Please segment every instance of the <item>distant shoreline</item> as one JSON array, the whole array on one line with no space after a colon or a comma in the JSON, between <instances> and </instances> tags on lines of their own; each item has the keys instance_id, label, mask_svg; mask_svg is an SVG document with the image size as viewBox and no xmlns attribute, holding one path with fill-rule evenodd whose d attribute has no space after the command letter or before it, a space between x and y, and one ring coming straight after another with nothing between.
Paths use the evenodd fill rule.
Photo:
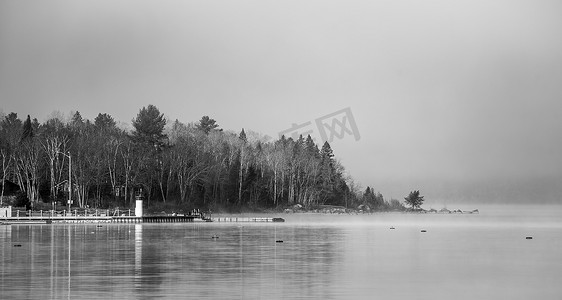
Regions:
<instances>
[{"instance_id":1,"label":"distant shoreline","mask_svg":"<svg viewBox=\"0 0 562 300\"><path fill-rule=\"evenodd\" d=\"M368 209L348 208L341 206L324 205L308 208L298 204L289 207L273 209L268 209L256 211L241 211L237 212L221 211L213 212L213 214L233 214L231 215L260 213L267 214L341 214L352 215L375 214L393 213L408 214L478 214L480 213L479 209L467 210L456 209L452 210L445 208L438 210L432 208L430 209L413 209L409 208L401 210L384 210Z\"/></svg>"}]
</instances>

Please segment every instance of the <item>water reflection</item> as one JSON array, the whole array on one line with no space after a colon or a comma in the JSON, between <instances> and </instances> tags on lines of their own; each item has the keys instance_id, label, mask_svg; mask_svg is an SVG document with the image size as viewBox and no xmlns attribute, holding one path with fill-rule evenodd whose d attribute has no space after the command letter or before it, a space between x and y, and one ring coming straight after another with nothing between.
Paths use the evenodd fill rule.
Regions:
<instances>
[{"instance_id":1,"label":"water reflection","mask_svg":"<svg viewBox=\"0 0 562 300\"><path fill-rule=\"evenodd\" d=\"M310 222L275 224L116 224L16 225L0 226L0 294L2 299L92 299L107 298L114 299L191 298L214 299L370 299L376 296L386 299L448 299L453 295L458 299L530 298L558 299L562 291L557 282L562 279L562 262L557 251L562 245L562 227L531 227L535 239L529 241L519 236L521 227L493 226L447 226L443 223L423 223L428 232L422 235L409 216L405 223L392 220L397 229L391 230L380 221L362 224ZM470 283L471 289L466 291L465 283Z\"/></svg>"},{"instance_id":2,"label":"water reflection","mask_svg":"<svg viewBox=\"0 0 562 300\"><path fill-rule=\"evenodd\" d=\"M137 284L140 280L139 279L141 275L142 257L142 225L140 224L135 224L135 228L134 226L135 232L135 281ZM138 284L135 288L139 288Z\"/></svg>"}]
</instances>

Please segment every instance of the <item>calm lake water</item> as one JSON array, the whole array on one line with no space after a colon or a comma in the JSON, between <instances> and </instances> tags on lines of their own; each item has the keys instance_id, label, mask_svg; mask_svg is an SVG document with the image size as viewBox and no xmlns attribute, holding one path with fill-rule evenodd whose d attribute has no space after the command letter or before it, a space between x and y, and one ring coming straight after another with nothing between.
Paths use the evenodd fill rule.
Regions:
<instances>
[{"instance_id":1,"label":"calm lake water","mask_svg":"<svg viewBox=\"0 0 562 300\"><path fill-rule=\"evenodd\" d=\"M122 224L18 225L0 226L0 299L11 299L301 299L562 299L562 207L524 207L518 206L509 208L495 207L483 208L478 215L419 215L395 213L351 216L302 214L284 215L286 223L202 223L180 224Z\"/></svg>"}]
</instances>

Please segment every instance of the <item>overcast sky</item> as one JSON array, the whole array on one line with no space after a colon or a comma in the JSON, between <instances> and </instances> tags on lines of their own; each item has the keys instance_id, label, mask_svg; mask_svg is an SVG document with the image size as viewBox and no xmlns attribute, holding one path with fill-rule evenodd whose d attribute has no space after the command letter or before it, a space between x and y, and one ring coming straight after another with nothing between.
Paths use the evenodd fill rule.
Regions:
<instances>
[{"instance_id":1,"label":"overcast sky","mask_svg":"<svg viewBox=\"0 0 562 300\"><path fill-rule=\"evenodd\" d=\"M372 186L386 196L401 199L412 189L419 189L434 206L462 201L560 201L562 193L562 1L473 1L371 1L286 1L208 1L141 1L137 0L79 1L39 1L1 0L0 6L0 108L4 114L16 111L22 120L28 114L43 121L55 110L65 113L80 111L85 118L93 119L100 112L110 113L117 120L129 123L143 106L154 104L171 120L190 122L208 114L225 129L238 131L245 128L275 137L294 123L302 124L347 107L351 108L361 140L349 135L331 142L335 153L358 184Z\"/></svg>"}]
</instances>

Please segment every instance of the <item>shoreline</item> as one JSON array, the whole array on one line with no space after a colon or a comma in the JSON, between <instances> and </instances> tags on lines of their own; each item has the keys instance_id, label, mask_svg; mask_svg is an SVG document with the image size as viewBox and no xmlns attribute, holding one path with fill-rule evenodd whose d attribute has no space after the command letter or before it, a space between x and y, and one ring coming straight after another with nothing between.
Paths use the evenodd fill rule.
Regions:
<instances>
[{"instance_id":1,"label":"shoreline","mask_svg":"<svg viewBox=\"0 0 562 300\"><path fill-rule=\"evenodd\" d=\"M272 209L259 210L252 210L235 212L229 211L210 212L214 215L238 215L251 214L282 215L314 214L323 215L361 215L384 214L465 214L478 214L480 213L479 209L467 210L455 209L457 210L449 210L445 208L439 210L433 209L420 209L412 210L414 209L396 210L363 210L332 206L312 208L305 208L301 206L295 206L291 208L270 210Z\"/></svg>"},{"instance_id":2,"label":"shoreline","mask_svg":"<svg viewBox=\"0 0 562 300\"><path fill-rule=\"evenodd\" d=\"M479 209L467 210L460 210L462 209L451 210L444 208L438 210L431 208L427 210L422 208L414 209L407 209L381 210L365 209L362 207L355 209L336 206L325 205L312 208L305 208L301 205L297 204L289 208L286 208L281 212L285 214L304 213L336 214L349 214L354 215L380 213L391 213L414 214L479 214Z\"/></svg>"}]
</instances>

